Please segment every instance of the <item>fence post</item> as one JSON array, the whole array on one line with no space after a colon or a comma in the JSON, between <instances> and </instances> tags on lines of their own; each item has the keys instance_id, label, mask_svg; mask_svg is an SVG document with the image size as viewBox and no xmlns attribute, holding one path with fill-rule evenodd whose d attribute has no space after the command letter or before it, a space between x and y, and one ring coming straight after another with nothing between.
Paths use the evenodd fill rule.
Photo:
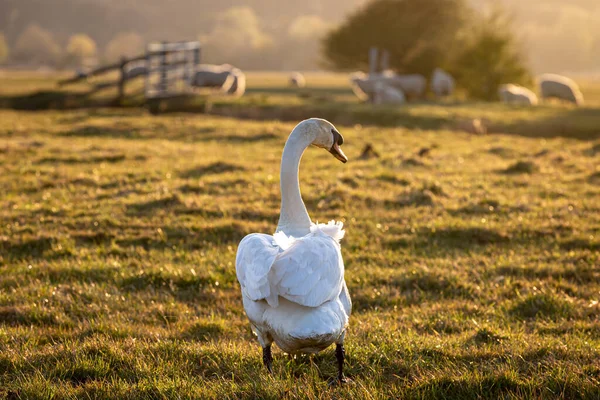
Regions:
<instances>
[{"instance_id":1,"label":"fence post","mask_svg":"<svg viewBox=\"0 0 600 400\"><path fill-rule=\"evenodd\" d=\"M118 94L117 101L119 105L121 105L124 99L125 95L125 90L126 76L125 65L126 67L128 61L125 57L121 57L120 66L119 65L120 76L118 86Z\"/></svg>"},{"instance_id":2,"label":"fence post","mask_svg":"<svg viewBox=\"0 0 600 400\"><path fill-rule=\"evenodd\" d=\"M168 87L168 82L167 69L168 65L167 58L167 52L165 49L166 42L163 42L163 49L160 55L161 59L160 64L160 80L159 89L162 95L167 91Z\"/></svg>"},{"instance_id":3,"label":"fence post","mask_svg":"<svg viewBox=\"0 0 600 400\"><path fill-rule=\"evenodd\" d=\"M381 58L381 72L385 71L389 69L389 63L390 55L388 50L383 50Z\"/></svg>"},{"instance_id":4,"label":"fence post","mask_svg":"<svg viewBox=\"0 0 600 400\"><path fill-rule=\"evenodd\" d=\"M369 50L369 75L373 75L377 72L378 56L378 49L375 47L371 47Z\"/></svg>"}]
</instances>

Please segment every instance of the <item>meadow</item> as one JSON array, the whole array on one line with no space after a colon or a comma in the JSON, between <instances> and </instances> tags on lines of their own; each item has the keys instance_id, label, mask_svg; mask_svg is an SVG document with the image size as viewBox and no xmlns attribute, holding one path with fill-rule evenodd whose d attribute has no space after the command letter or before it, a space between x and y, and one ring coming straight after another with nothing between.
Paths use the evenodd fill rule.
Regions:
<instances>
[{"instance_id":1,"label":"meadow","mask_svg":"<svg viewBox=\"0 0 600 400\"><path fill-rule=\"evenodd\" d=\"M20 399L83 398L233 398L476 399L480 398L599 399L600 390L600 84L584 86L590 105L580 109L553 104L531 109L467 102L413 104L397 109L357 104L342 79L323 75L302 97L285 88L285 75L257 74L250 76L248 96L230 103L220 115L177 112L155 115L142 108L94 108L28 111L0 108L0 398ZM337 369L332 348L314 357L288 357L275 347L273 376L267 374L262 364L260 347L253 336L243 311L234 265L237 243L249 232L273 232L279 215L279 164L282 147L298 116L329 117L345 138L346 165L316 147L305 152L300 173L302 194L313 221L343 220L347 231L341 247L354 308L346 341L348 385L330 386ZM0 77L0 97L53 87L53 78L4 75ZM491 133L479 136L453 129L453 122L462 118L488 118ZM294 109L277 114L232 112L253 107L272 110ZM360 154L370 143L380 156Z\"/></svg>"}]
</instances>

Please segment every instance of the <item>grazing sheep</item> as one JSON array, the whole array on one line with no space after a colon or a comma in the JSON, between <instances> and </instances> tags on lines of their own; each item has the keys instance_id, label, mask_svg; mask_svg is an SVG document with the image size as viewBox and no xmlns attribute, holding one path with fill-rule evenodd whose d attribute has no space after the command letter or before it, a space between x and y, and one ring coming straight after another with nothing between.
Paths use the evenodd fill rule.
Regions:
<instances>
[{"instance_id":1,"label":"grazing sheep","mask_svg":"<svg viewBox=\"0 0 600 400\"><path fill-rule=\"evenodd\" d=\"M230 72L232 77L232 83L227 92L227 93L236 97L241 97L245 93L246 85L246 78L244 73L240 69L236 68L232 68Z\"/></svg>"},{"instance_id":2,"label":"grazing sheep","mask_svg":"<svg viewBox=\"0 0 600 400\"><path fill-rule=\"evenodd\" d=\"M572 80L563 76L552 74L544 74L538 78L541 96L544 99L555 98L573 103L577 105L583 105L584 101L583 96L577 84Z\"/></svg>"},{"instance_id":3,"label":"grazing sheep","mask_svg":"<svg viewBox=\"0 0 600 400\"><path fill-rule=\"evenodd\" d=\"M229 92L233 84L235 79L232 73L232 66L225 64L220 66L216 65L201 65L192 77L191 84L192 86L202 88L218 88L225 92Z\"/></svg>"},{"instance_id":4,"label":"grazing sheep","mask_svg":"<svg viewBox=\"0 0 600 400\"><path fill-rule=\"evenodd\" d=\"M378 87L387 93L388 100L395 99L391 102L397 103L400 102L404 103L407 97L418 98L423 96L426 85L426 79L419 75L398 75L392 72L386 72L379 74L375 74L367 75L361 72L356 72L350 75L350 80L353 91L361 100L374 102ZM394 91L382 88L396 89Z\"/></svg>"},{"instance_id":5,"label":"grazing sheep","mask_svg":"<svg viewBox=\"0 0 600 400\"><path fill-rule=\"evenodd\" d=\"M424 96L427 84L427 79L421 75L417 74L401 75L396 74L390 71L386 71L381 74L379 79L381 79L389 86L399 89L404 93L406 97L413 98L421 98Z\"/></svg>"},{"instance_id":6,"label":"grazing sheep","mask_svg":"<svg viewBox=\"0 0 600 400\"><path fill-rule=\"evenodd\" d=\"M290 76L289 78L289 82L290 86L297 88L301 88L305 87L306 83L305 78L301 73L297 72L293 72Z\"/></svg>"},{"instance_id":7,"label":"grazing sheep","mask_svg":"<svg viewBox=\"0 0 600 400\"><path fill-rule=\"evenodd\" d=\"M405 104L406 100L404 93L399 89L389 86L385 85L385 83L381 81L375 81L375 90L373 98L373 104Z\"/></svg>"},{"instance_id":8,"label":"grazing sheep","mask_svg":"<svg viewBox=\"0 0 600 400\"><path fill-rule=\"evenodd\" d=\"M125 78L128 80L136 78L140 76L145 76L147 73L147 67L144 65L139 65L128 68L125 72Z\"/></svg>"},{"instance_id":9,"label":"grazing sheep","mask_svg":"<svg viewBox=\"0 0 600 400\"><path fill-rule=\"evenodd\" d=\"M452 95L454 91L455 87L455 81L451 75L439 68L436 68L432 75L431 84L431 88L434 94L438 97L442 97Z\"/></svg>"},{"instance_id":10,"label":"grazing sheep","mask_svg":"<svg viewBox=\"0 0 600 400\"><path fill-rule=\"evenodd\" d=\"M538 105L538 98L535 93L528 89L527 88L512 84L506 84L500 86L498 90L499 97L503 102L507 104L524 105Z\"/></svg>"},{"instance_id":11,"label":"grazing sheep","mask_svg":"<svg viewBox=\"0 0 600 400\"><path fill-rule=\"evenodd\" d=\"M350 81L352 89L355 94L360 100L365 101L369 101L373 97L375 90L375 82L369 79L368 75L360 71L350 74Z\"/></svg>"}]
</instances>

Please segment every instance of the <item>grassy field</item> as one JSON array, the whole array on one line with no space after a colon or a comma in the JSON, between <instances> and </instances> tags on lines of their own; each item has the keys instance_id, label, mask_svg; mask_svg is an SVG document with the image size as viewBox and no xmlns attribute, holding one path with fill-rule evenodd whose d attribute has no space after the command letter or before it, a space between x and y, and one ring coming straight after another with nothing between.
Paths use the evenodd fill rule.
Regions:
<instances>
[{"instance_id":1,"label":"grassy field","mask_svg":"<svg viewBox=\"0 0 600 400\"><path fill-rule=\"evenodd\" d=\"M600 399L600 123L600 110L593 105L582 109L550 105L527 111L495 104L453 104L418 104L402 108L404 127L357 124L341 117L334 121L345 139L344 149L351 161L343 165L318 148L307 150L300 169L302 193L313 221L343 220L348 233L341 244L354 308L347 340L347 374L354 382L333 388L327 382L337 372L332 348L315 357L288 358L276 348L273 377L262 367L261 352L244 315L234 265L237 244L247 232L273 232L279 212L279 157L293 123L179 113L151 116L144 109L52 110L33 112L0 109L0 398L287 398L422 399L533 398ZM493 135L475 136L445 126L461 117L486 117L497 122ZM274 97L284 78L266 76L249 96L264 96L270 79ZM370 142L382 156L360 159L361 149ZM372 112L364 105L355 105L357 112Z\"/></svg>"}]
</instances>

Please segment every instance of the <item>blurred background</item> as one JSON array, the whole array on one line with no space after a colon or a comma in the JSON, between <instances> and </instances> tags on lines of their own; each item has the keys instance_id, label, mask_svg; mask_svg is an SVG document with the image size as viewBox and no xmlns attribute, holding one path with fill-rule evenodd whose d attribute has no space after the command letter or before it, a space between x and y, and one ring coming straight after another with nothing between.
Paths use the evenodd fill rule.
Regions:
<instances>
[{"instance_id":1,"label":"blurred background","mask_svg":"<svg viewBox=\"0 0 600 400\"><path fill-rule=\"evenodd\" d=\"M214 63L226 62L248 70L314 70L330 67L337 69L355 69L360 66L329 54L340 48L324 40L353 14L357 14L368 1L362 0L308 0L304 1L256 0L170 0L2 0L0 4L0 63L17 66L45 65L60 68L89 64L94 65L115 60L122 55L138 55L148 41L201 40L204 47L203 62ZM592 75L600 72L600 6L598 0L470 0L466 4L473 13L461 24L462 28L476 24L478 20L497 13L500 6L503 18L511 23L509 29L528 69L533 73L551 72ZM416 42L410 30L395 29L393 40ZM399 28L407 26L404 19L414 20L414 15L404 15L389 23ZM420 2L424 9L439 2L427 0ZM350 37L350 43L361 41Z\"/></svg>"}]
</instances>

